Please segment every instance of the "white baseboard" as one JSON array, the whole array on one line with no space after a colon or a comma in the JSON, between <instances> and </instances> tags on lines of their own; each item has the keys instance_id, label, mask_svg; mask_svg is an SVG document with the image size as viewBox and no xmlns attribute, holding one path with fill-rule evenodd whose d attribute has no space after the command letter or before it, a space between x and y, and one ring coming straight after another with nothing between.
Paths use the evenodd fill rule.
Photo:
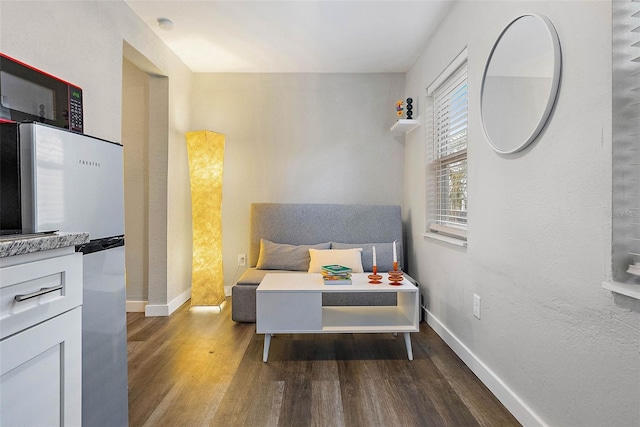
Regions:
<instances>
[{"instance_id":1,"label":"white baseboard","mask_svg":"<svg viewBox=\"0 0 640 427\"><path fill-rule=\"evenodd\" d=\"M224 291L225 297L228 297L232 295L232 286L224 286Z\"/></svg>"},{"instance_id":2,"label":"white baseboard","mask_svg":"<svg viewBox=\"0 0 640 427\"><path fill-rule=\"evenodd\" d=\"M423 308L426 314L427 323L461 359L513 415L524 426L547 426L547 424L517 395L487 366L461 341L453 334L430 312Z\"/></svg>"},{"instance_id":3,"label":"white baseboard","mask_svg":"<svg viewBox=\"0 0 640 427\"><path fill-rule=\"evenodd\" d=\"M145 307L148 303L148 301L140 301L130 300L132 301L127 300L126 303L126 312L145 312Z\"/></svg>"},{"instance_id":4,"label":"white baseboard","mask_svg":"<svg viewBox=\"0 0 640 427\"><path fill-rule=\"evenodd\" d=\"M145 317L152 317L169 316L169 310L167 304L149 304L145 306Z\"/></svg>"},{"instance_id":5,"label":"white baseboard","mask_svg":"<svg viewBox=\"0 0 640 427\"><path fill-rule=\"evenodd\" d=\"M147 304L145 307L145 316L150 317L169 316L183 304L188 301L191 296L191 288L189 288L175 298L167 304Z\"/></svg>"}]
</instances>

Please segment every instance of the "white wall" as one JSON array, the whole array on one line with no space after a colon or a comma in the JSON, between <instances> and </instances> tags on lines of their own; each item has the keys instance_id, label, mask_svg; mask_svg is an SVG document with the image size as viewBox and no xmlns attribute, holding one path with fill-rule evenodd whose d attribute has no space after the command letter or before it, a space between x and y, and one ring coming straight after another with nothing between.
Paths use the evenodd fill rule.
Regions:
<instances>
[{"instance_id":1,"label":"white wall","mask_svg":"<svg viewBox=\"0 0 640 427\"><path fill-rule=\"evenodd\" d=\"M61 1L1 2L0 7L0 51L84 87L86 133L117 141L121 139L122 49L123 38L149 60L170 79L169 90L166 202L167 264L166 282L150 284L170 303L190 288L191 230L188 178L184 132L205 128L227 134L223 212L226 284L234 277L236 252L247 252L248 205L253 201L387 203L401 203L404 170L404 211L407 223L410 273L425 285L428 310L530 409L529 419L556 425L637 425L639 418L639 302L602 290L601 282L610 278L611 246L611 58L610 2L458 2L407 76L405 92L402 75L197 75L191 94L191 73L123 3ZM481 74L492 43L507 22L522 12L545 13L555 24L563 47L564 69L557 109L537 142L520 154L504 157L491 151L480 126L479 101ZM387 132L393 121L393 105L403 92L423 102L425 89L465 45L469 47L470 116L469 121L469 247L465 250L422 238L425 222L425 125L408 135L404 146ZM472 293L482 296L482 321L472 317Z\"/></svg>"},{"instance_id":2,"label":"white wall","mask_svg":"<svg viewBox=\"0 0 640 427\"><path fill-rule=\"evenodd\" d=\"M395 121L395 102L403 96L405 75L401 74L194 74L193 102L191 106L193 129L212 130L226 135L223 189L223 250L226 287L231 285L236 274L237 253L248 253L249 205L254 202L401 204L404 160L404 140L394 138L388 130Z\"/></svg>"},{"instance_id":3,"label":"white wall","mask_svg":"<svg viewBox=\"0 0 640 427\"><path fill-rule=\"evenodd\" d=\"M148 192L149 184L148 121L149 75L125 58L123 64L123 95L122 118L122 141L124 153L125 215L127 288L126 293L127 301L148 301L148 226L149 204Z\"/></svg>"},{"instance_id":4,"label":"white wall","mask_svg":"<svg viewBox=\"0 0 640 427\"><path fill-rule=\"evenodd\" d=\"M494 390L506 391L510 408L526 424L544 423L560 426L631 426L640 424L640 302L602 289L601 283L611 277L611 2L460 2L454 7L407 75L406 94L424 100L426 88L462 49L468 45L469 105L469 186L468 249L425 239L425 125L407 136L405 159L405 213L409 237L409 272L424 286L429 319L465 356L477 372L492 373ZM481 75L492 45L505 24L520 14L533 12L547 15L556 27L563 50L563 74L556 108L538 140L523 152L503 157L492 151L483 134L479 112ZM472 317L474 292L482 297L482 320Z\"/></svg>"},{"instance_id":5,"label":"white wall","mask_svg":"<svg viewBox=\"0 0 640 427\"><path fill-rule=\"evenodd\" d=\"M188 202L189 186L184 135L189 129L189 96L192 73L122 1L30 1L26 2L0 1L0 51L84 88L84 105L85 133L117 142L121 142L123 40L148 59L161 74L168 77L170 83L168 91L168 123L163 131L169 135L160 141L164 158L156 162L161 173L152 176L164 193L152 195L162 202L156 212L151 212L162 220L158 230L150 229L149 233L164 233L167 237L162 239L164 258L150 260L149 270L163 272L149 284L150 295L159 295L154 304L166 305L189 290L191 283L191 249L190 208ZM158 142L151 134L151 143Z\"/></svg>"},{"instance_id":6,"label":"white wall","mask_svg":"<svg viewBox=\"0 0 640 427\"><path fill-rule=\"evenodd\" d=\"M322 75L314 74L294 75L200 75L192 85L192 74L124 3L108 1L55 1L11 2L1 1L0 51L81 86L85 97L85 133L121 142L123 40L144 57L137 66L149 73L155 72L169 77L168 144L150 128L149 218L147 222L149 239L166 234L166 242L148 242L148 300L162 312L163 307L187 297L191 282L191 219L188 165L184 135L188 130L207 129L225 133L227 137L223 207L225 284L230 287L236 274L236 253L248 253L249 203L261 201L401 204L404 155L402 139L396 139L388 132L395 119L394 102L404 94L404 76L400 74ZM131 298L144 298L144 293L137 289Z\"/></svg>"}]
</instances>

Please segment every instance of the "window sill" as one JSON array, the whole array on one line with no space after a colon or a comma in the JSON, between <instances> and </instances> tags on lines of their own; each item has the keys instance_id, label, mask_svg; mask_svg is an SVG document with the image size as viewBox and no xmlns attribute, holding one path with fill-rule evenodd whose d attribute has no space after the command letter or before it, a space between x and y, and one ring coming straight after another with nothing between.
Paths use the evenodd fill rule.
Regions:
<instances>
[{"instance_id":1,"label":"window sill","mask_svg":"<svg viewBox=\"0 0 640 427\"><path fill-rule=\"evenodd\" d=\"M436 233L428 232L423 234L423 237L435 240L444 242L458 246L466 248L467 246L467 241L457 238Z\"/></svg>"},{"instance_id":2,"label":"window sill","mask_svg":"<svg viewBox=\"0 0 640 427\"><path fill-rule=\"evenodd\" d=\"M607 290L636 299L640 300L640 285L620 283L618 282L603 282L602 287Z\"/></svg>"}]
</instances>

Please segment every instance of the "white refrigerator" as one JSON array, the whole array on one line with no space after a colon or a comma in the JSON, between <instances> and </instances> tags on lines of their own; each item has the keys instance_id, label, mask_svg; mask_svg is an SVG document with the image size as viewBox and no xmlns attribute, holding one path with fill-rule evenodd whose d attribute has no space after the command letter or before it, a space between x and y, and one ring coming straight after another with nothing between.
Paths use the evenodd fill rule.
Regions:
<instances>
[{"instance_id":1,"label":"white refrigerator","mask_svg":"<svg viewBox=\"0 0 640 427\"><path fill-rule=\"evenodd\" d=\"M22 186L22 215L23 229L38 232L58 230L65 232L89 232L90 242L75 249L83 254L82 354L82 425L86 427L101 426L128 426L128 397L125 286L123 167L123 150L120 144L37 123L22 123L19 127Z\"/></svg>"}]
</instances>

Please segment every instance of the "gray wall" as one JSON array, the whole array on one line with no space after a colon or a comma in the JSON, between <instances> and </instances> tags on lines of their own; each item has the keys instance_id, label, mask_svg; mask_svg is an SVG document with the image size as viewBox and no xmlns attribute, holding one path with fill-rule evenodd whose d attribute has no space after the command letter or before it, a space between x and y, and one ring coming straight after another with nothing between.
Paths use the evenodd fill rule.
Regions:
<instances>
[{"instance_id":1,"label":"gray wall","mask_svg":"<svg viewBox=\"0 0 640 427\"><path fill-rule=\"evenodd\" d=\"M468 158L469 184L468 249L424 238L425 224L425 125L407 136L405 158L405 213L409 237L409 272L425 286L430 322L440 327L476 370L493 372L493 384L510 394L507 399L524 409L523 420L532 425L539 423L560 426L637 426L640 422L640 302L602 289L602 282L611 279L611 98L611 2L462 2L454 7L407 76L407 94L425 100L426 88L462 49L468 45L469 105L469 135ZM521 13L544 13L555 25L562 45L564 68L556 109L538 140L521 153L504 157L492 151L483 133L479 111L481 76L492 45L506 24ZM482 297L481 321L473 316L473 293Z\"/></svg>"},{"instance_id":2,"label":"gray wall","mask_svg":"<svg viewBox=\"0 0 640 427\"><path fill-rule=\"evenodd\" d=\"M162 288L169 302L190 287L191 235L188 175L184 134L187 130L208 129L227 134L223 212L226 281L228 285L235 274L236 252L247 252L248 205L255 201L366 203L403 203L408 231L409 272L425 285L427 306L434 317L543 421L553 425L638 425L640 308L638 302L603 290L600 283L611 278L611 2L458 2L407 76L398 75L196 75L192 86L190 72L122 2L0 2L0 51L84 87L86 132L116 142L121 136L123 38L170 77L166 198L167 258L166 281L149 285ZM507 158L493 153L484 137L478 112L482 70L494 40L509 20L523 12L545 13L556 25L564 53L564 72L557 107L547 128L529 149ZM469 248L465 250L422 238L425 224L425 125L407 135L405 143L389 134L396 100L411 94L423 114L425 88L467 44L469 48L469 208ZM472 293L482 296L482 320L472 317Z\"/></svg>"},{"instance_id":3,"label":"gray wall","mask_svg":"<svg viewBox=\"0 0 640 427\"><path fill-rule=\"evenodd\" d=\"M276 202L402 204L404 153L403 140L393 137L389 130L395 119L395 103L404 93L405 74L195 74L192 98L192 128L212 130L226 135L223 195L223 239L225 286L231 285L236 274L237 253L248 253L249 206L253 202Z\"/></svg>"}]
</instances>

